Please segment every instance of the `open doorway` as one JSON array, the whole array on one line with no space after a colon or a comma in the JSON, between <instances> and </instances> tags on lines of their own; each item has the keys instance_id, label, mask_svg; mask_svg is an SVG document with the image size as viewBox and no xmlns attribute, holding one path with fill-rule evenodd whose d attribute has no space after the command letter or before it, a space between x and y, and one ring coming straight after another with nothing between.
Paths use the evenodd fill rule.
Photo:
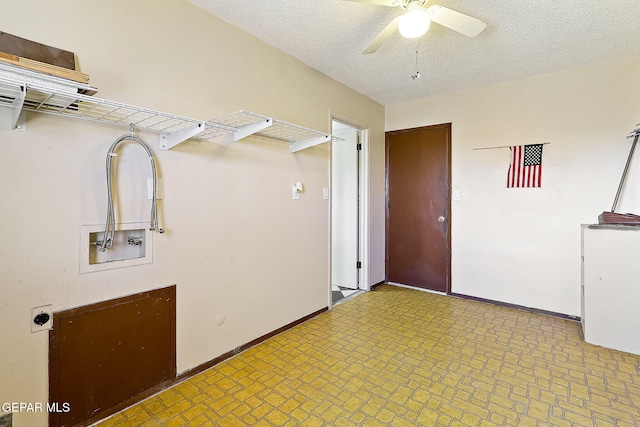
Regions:
<instances>
[{"instance_id":1,"label":"open doorway","mask_svg":"<svg viewBox=\"0 0 640 427\"><path fill-rule=\"evenodd\" d=\"M362 174L362 132L359 128L340 120L332 119L332 134L338 138L332 142L331 159L331 269L332 305L339 302L363 289L363 233Z\"/></svg>"}]
</instances>

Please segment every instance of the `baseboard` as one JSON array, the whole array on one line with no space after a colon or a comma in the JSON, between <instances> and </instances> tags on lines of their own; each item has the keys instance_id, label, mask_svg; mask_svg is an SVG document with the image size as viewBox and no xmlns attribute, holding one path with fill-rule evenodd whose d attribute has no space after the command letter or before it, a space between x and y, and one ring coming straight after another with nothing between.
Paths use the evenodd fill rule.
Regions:
<instances>
[{"instance_id":1,"label":"baseboard","mask_svg":"<svg viewBox=\"0 0 640 427\"><path fill-rule=\"evenodd\" d=\"M184 371L177 376L175 382L181 382L206 370L250 348L255 346L268 339L300 324L324 312L328 311L328 306L322 309L301 318L284 326L262 336L236 348L213 359L186 371Z\"/></svg>"},{"instance_id":2,"label":"baseboard","mask_svg":"<svg viewBox=\"0 0 640 427\"><path fill-rule=\"evenodd\" d=\"M76 425L75 427L88 427L113 415L150 397L162 391L171 387L179 382L175 378L163 382L132 397L126 401L120 403Z\"/></svg>"},{"instance_id":3,"label":"baseboard","mask_svg":"<svg viewBox=\"0 0 640 427\"><path fill-rule=\"evenodd\" d=\"M384 281L381 281L372 285L371 284L370 290L374 290L375 288L379 286L387 283L386 280L382 280Z\"/></svg>"},{"instance_id":4,"label":"baseboard","mask_svg":"<svg viewBox=\"0 0 640 427\"><path fill-rule=\"evenodd\" d=\"M142 401L171 387L192 377L234 356L246 350L259 344L268 339L311 319L324 312L328 311L328 307L326 307L268 333L217 357L195 367L180 373L173 379L167 381L141 393L122 403L102 413L102 417L98 419L94 418L88 421L92 423L102 420Z\"/></svg>"},{"instance_id":5,"label":"baseboard","mask_svg":"<svg viewBox=\"0 0 640 427\"><path fill-rule=\"evenodd\" d=\"M446 292L439 291L428 289L422 288L420 287L402 284L400 283L386 281L385 283L391 286L401 287L403 288L424 292L430 293L438 295L444 295L442 296L450 295Z\"/></svg>"},{"instance_id":6,"label":"baseboard","mask_svg":"<svg viewBox=\"0 0 640 427\"><path fill-rule=\"evenodd\" d=\"M538 314L570 320L580 322L581 320L580 316L576 316L550 311L529 307L493 300L478 297L455 293L451 293L448 295L455 297L486 303L522 310Z\"/></svg>"}]
</instances>

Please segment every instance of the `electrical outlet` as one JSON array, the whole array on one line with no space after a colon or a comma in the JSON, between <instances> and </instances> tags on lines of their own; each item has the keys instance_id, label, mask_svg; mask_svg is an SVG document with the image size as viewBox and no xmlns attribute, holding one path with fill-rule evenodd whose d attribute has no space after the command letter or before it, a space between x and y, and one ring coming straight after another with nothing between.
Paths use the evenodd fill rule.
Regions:
<instances>
[{"instance_id":1,"label":"electrical outlet","mask_svg":"<svg viewBox=\"0 0 640 427\"><path fill-rule=\"evenodd\" d=\"M52 329L53 323L53 318L52 305L48 304L50 305L46 305L32 308L31 313L31 332L37 332Z\"/></svg>"}]
</instances>

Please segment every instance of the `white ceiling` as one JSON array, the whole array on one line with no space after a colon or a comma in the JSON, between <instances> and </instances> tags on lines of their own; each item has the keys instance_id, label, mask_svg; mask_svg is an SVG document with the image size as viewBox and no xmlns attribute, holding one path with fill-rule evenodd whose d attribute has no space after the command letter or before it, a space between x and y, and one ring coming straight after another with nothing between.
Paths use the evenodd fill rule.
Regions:
<instances>
[{"instance_id":1,"label":"white ceiling","mask_svg":"<svg viewBox=\"0 0 640 427\"><path fill-rule=\"evenodd\" d=\"M439 4L488 22L487 29L475 38L469 38L434 23L424 37L411 41L396 34L375 53L366 56L361 53L382 29L404 10L342 0L189 0L207 11L293 56L313 68L385 105L416 99L440 93L456 91L622 58L640 56L640 0L431 0L428 4ZM416 71L416 51L418 47L419 80L410 78Z\"/></svg>"}]
</instances>

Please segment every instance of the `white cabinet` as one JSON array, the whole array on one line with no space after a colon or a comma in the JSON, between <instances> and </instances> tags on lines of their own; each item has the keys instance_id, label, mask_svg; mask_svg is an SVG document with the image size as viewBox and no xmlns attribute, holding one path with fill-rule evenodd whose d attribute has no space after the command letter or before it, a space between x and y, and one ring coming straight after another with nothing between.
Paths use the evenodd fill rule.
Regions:
<instances>
[{"instance_id":1,"label":"white cabinet","mask_svg":"<svg viewBox=\"0 0 640 427\"><path fill-rule=\"evenodd\" d=\"M581 321L586 342L605 347L640 355L640 227L612 225L582 225L582 271L581 276L582 306Z\"/></svg>"}]
</instances>

